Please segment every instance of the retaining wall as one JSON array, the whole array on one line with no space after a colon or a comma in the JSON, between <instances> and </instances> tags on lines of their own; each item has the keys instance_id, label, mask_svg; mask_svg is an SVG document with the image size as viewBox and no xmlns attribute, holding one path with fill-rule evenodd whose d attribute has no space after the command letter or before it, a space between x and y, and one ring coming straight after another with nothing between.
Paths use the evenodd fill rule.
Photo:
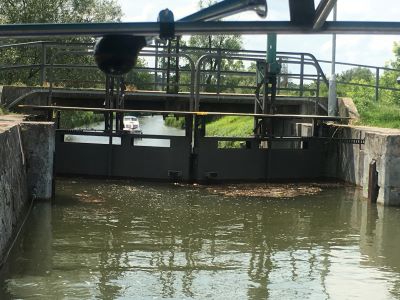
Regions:
<instances>
[{"instance_id":1,"label":"retaining wall","mask_svg":"<svg viewBox=\"0 0 400 300\"><path fill-rule=\"evenodd\" d=\"M363 196L368 198L369 167L371 162L375 161L378 174L378 183L379 189L377 202L384 205L396 206L400 206L400 130L357 126L334 126L335 137L347 139L365 139L365 144L361 145L338 143L330 148L326 172L328 177L335 177L357 185L363 187Z\"/></svg>"},{"instance_id":2,"label":"retaining wall","mask_svg":"<svg viewBox=\"0 0 400 300\"><path fill-rule=\"evenodd\" d=\"M52 195L52 177L54 145L54 123L42 123L22 122L22 116L0 116L0 267L3 262L4 256L8 249L11 241L31 200L40 199L50 199Z\"/></svg>"}]
</instances>

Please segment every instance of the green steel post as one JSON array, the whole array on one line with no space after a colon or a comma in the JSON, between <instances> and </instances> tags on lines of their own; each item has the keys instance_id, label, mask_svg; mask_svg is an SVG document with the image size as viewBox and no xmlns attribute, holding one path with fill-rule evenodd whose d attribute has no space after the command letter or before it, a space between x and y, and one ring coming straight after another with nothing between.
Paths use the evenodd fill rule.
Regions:
<instances>
[{"instance_id":1,"label":"green steel post","mask_svg":"<svg viewBox=\"0 0 400 300\"><path fill-rule=\"evenodd\" d=\"M277 34L273 33L274 34L268 34L267 39L267 55L266 59L267 63L272 64L276 62L277 43Z\"/></svg>"}]
</instances>

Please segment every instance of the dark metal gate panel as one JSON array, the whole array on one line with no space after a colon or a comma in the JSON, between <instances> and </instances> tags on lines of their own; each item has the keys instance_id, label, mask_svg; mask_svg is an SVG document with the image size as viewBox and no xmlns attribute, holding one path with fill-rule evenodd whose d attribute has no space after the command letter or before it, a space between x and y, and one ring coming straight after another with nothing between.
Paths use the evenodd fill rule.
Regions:
<instances>
[{"instance_id":1,"label":"dark metal gate panel","mask_svg":"<svg viewBox=\"0 0 400 300\"><path fill-rule=\"evenodd\" d=\"M121 139L120 145L98 144L81 143L64 141L64 136L69 131L57 131L56 136L56 152L55 171L57 175L78 175L101 176L130 177L135 178L158 179L165 179L174 178L178 179L189 180L189 173L191 146L189 138L178 136L166 136L142 135L143 138L148 138L169 140L169 147L136 146L133 143L135 135L124 134L120 136L113 136ZM91 136L91 133L79 133L78 135L87 136Z\"/></svg>"},{"instance_id":2,"label":"dark metal gate panel","mask_svg":"<svg viewBox=\"0 0 400 300\"><path fill-rule=\"evenodd\" d=\"M197 150L196 178L199 180L233 180L256 181L304 179L314 179L323 177L323 157L324 149L322 141L310 141L304 142L302 148L294 149L287 149L289 145L284 145L280 142L282 148L278 149L272 148L267 149L259 147L259 140L255 139L248 139L243 142L243 148L233 149L218 149L218 138L210 137L199 138Z\"/></svg>"},{"instance_id":3,"label":"dark metal gate panel","mask_svg":"<svg viewBox=\"0 0 400 300\"><path fill-rule=\"evenodd\" d=\"M243 148L231 149L218 148L218 138L210 137L199 138L197 150L196 178L201 181L202 180L214 179L219 180L246 180L250 181L262 180L266 178L267 149L259 149L257 142L253 139L248 139L247 141L243 141Z\"/></svg>"},{"instance_id":4,"label":"dark metal gate panel","mask_svg":"<svg viewBox=\"0 0 400 300\"><path fill-rule=\"evenodd\" d=\"M114 147L113 158L114 161L112 171L112 176L117 176L154 179L166 179L171 178L189 180L190 175L189 172L190 167L191 144L189 138L179 136L158 136L142 135L146 137L169 140L170 147L133 146L133 138L126 137L128 139L122 147Z\"/></svg>"},{"instance_id":5,"label":"dark metal gate panel","mask_svg":"<svg viewBox=\"0 0 400 300\"><path fill-rule=\"evenodd\" d=\"M283 179L281 180L304 179L315 179L323 177L322 154L321 152L305 149L288 150L283 149L281 150L269 150L268 179L275 180Z\"/></svg>"}]
</instances>

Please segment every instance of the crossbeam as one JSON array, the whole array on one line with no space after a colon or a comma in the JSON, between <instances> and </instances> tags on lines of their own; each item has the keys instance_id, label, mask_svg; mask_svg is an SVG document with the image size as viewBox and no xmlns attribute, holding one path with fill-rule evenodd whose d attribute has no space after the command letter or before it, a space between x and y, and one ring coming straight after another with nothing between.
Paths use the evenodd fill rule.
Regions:
<instances>
[{"instance_id":1,"label":"crossbeam","mask_svg":"<svg viewBox=\"0 0 400 300\"><path fill-rule=\"evenodd\" d=\"M195 112L187 111L172 111L150 110L141 110L119 109L92 108L86 107L77 107L55 106L48 106L26 105L18 105L18 108L25 109L43 110L52 111L87 111L101 113L108 113L112 112L123 113L134 113L143 114L164 115L189 116L246 116L262 118L281 119L309 119L331 121L335 121L348 120L352 118L346 117L327 116L317 115L310 115L276 114L264 114L244 113L222 112L209 112L199 111Z\"/></svg>"},{"instance_id":2,"label":"crossbeam","mask_svg":"<svg viewBox=\"0 0 400 300\"><path fill-rule=\"evenodd\" d=\"M400 34L400 22L373 22L351 21L326 21L319 30L315 30L311 27L299 26L288 21L245 21L241 22L227 21L220 22L214 21L207 22L175 22L175 31L176 35L198 35L221 34L247 34L252 35L273 33L282 34L365 34L396 35ZM0 25L0 38L24 38L68 36L101 36L107 34L127 34L147 36L155 36L159 34L159 23L155 22L143 22L139 23L77 23L55 24L10 24Z\"/></svg>"}]
</instances>

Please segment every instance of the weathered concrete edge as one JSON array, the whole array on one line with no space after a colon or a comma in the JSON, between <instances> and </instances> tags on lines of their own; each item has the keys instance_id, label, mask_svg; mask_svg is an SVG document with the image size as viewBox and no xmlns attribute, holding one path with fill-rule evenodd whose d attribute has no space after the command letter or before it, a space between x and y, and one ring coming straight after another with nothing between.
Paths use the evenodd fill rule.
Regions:
<instances>
[{"instance_id":1,"label":"weathered concrete edge","mask_svg":"<svg viewBox=\"0 0 400 300\"><path fill-rule=\"evenodd\" d=\"M53 122L23 122L21 125L21 132L23 144L23 148L25 152L25 157L27 164L26 168L28 185L28 194L35 199L51 199L53 195L53 167L55 147L55 126Z\"/></svg>"},{"instance_id":2,"label":"weathered concrete edge","mask_svg":"<svg viewBox=\"0 0 400 300\"><path fill-rule=\"evenodd\" d=\"M335 177L362 187L364 197L368 197L369 166L372 161L376 161L379 191L377 201L380 204L391 206L400 206L400 130L370 127L345 125L332 125L336 132L336 137L347 139L365 139L365 145L341 143L331 147L326 172L328 177Z\"/></svg>"},{"instance_id":3,"label":"weathered concrete edge","mask_svg":"<svg viewBox=\"0 0 400 300\"><path fill-rule=\"evenodd\" d=\"M2 116L2 121L0 125L0 267L4 262L4 258L18 229L27 209L29 202L38 199L50 199L53 193L52 188L53 184L52 180L53 168L54 142L54 123L44 123L24 122L17 116Z\"/></svg>"}]
</instances>

